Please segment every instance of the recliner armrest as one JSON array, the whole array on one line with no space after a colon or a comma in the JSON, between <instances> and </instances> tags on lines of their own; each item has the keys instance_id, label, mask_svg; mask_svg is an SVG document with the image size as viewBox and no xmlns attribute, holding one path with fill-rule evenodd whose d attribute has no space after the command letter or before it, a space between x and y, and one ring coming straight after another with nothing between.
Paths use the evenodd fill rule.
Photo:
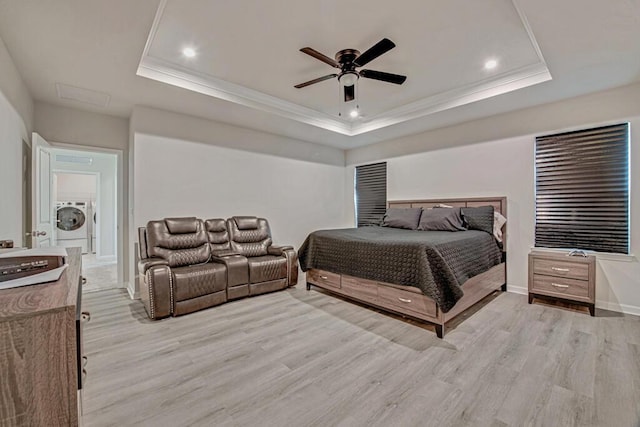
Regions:
<instances>
[{"instance_id":1,"label":"recliner armrest","mask_svg":"<svg viewBox=\"0 0 640 427\"><path fill-rule=\"evenodd\" d=\"M287 286L295 286L297 282L298 276L298 268L297 253L294 249L294 247L289 245L283 246L271 245L273 246L268 247L268 254L276 256L284 256L287 260Z\"/></svg>"},{"instance_id":2,"label":"recliner armrest","mask_svg":"<svg viewBox=\"0 0 640 427\"><path fill-rule=\"evenodd\" d=\"M157 266L168 266L168 261L162 258L156 257L141 259L138 263L138 272L143 275L146 274L147 270L152 267Z\"/></svg>"},{"instance_id":3,"label":"recliner armrest","mask_svg":"<svg viewBox=\"0 0 640 427\"><path fill-rule=\"evenodd\" d=\"M268 247L268 253L269 255L282 256L285 251L294 249L293 246L288 245L286 246L278 246L272 245Z\"/></svg>"},{"instance_id":4,"label":"recliner armrest","mask_svg":"<svg viewBox=\"0 0 640 427\"><path fill-rule=\"evenodd\" d=\"M144 274L141 274L140 281L140 298L150 318L155 320L170 316L173 312L174 308L172 274L170 267L165 263L159 263L147 266ZM159 258L152 258L156 260Z\"/></svg>"}]
</instances>

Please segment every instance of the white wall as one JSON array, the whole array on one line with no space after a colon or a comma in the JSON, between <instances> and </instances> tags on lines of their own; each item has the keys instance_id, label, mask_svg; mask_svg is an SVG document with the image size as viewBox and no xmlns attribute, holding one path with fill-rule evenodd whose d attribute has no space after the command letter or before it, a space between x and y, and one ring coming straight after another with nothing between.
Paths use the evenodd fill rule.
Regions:
<instances>
[{"instance_id":1,"label":"white wall","mask_svg":"<svg viewBox=\"0 0 640 427\"><path fill-rule=\"evenodd\" d=\"M534 144L536 135L627 121L631 122L631 251L636 257L612 256L598 256L596 306L640 315L640 264L637 257L640 253L640 187L634 184L640 181L640 131L640 104L638 86L618 89L549 105L493 117L474 123L430 132L347 152L348 167L345 182L345 201L353 200L353 175L355 164L384 160L388 162L388 200L452 197L506 196L508 200L508 283L510 291L527 292L527 254L534 245L535 217L534 184ZM525 128L536 132L475 144L480 139L505 133L505 128L512 132ZM443 140L451 142L454 147L426 151L431 147L441 147ZM352 202L346 210L347 217L353 221ZM580 123L581 111L592 121ZM423 146L423 152L405 155L415 151ZM555 128L547 127L547 122L560 126ZM394 143L396 155L392 156Z\"/></svg>"},{"instance_id":2,"label":"white wall","mask_svg":"<svg viewBox=\"0 0 640 427\"><path fill-rule=\"evenodd\" d=\"M22 140L28 140L23 120L0 92L0 218L0 240L12 239L17 247L21 246L23 242L22 185L22 168L23 164L22 153Z\"/></svg>"},{"instance_id":3,"label":"white wall","mask_svg":"<svg viewBox=\"0 0 640 427\"><path fill-rule=\"evenodd\" d=\"M34 108L34 129L49 142L55 142L113 149L128 150L128 136L129 120L125 118L90 112L46 103L37 101Z\"/></svg>"},{"instance_id":4,"label":"white wall","mask_svg":"<svg viewBox=\"0 0 640 427\"><path fill-rule=\"evenodd\" d=\"M10 104L21 119L25 128L26 132L30 133L33 128L34 116L34 104L30 94L19 73L2 39L0 37L0 91L4 96L5 100ZM26 141L31 141L29 136Z\"/></svg>"},{"instance_id":5,"label":"white wall","mask_svg":"<svg viewBox=\"0 0 640 427\"><path fill-rule=\"evenodd\" d=\"M85 201L90 202L96 200L96 184L97 176L91 174L69 173L56 173L56 202L61 201Z\"/></svg>"},{"instance_id":6,"label":"white wall","mask_svg":"<svg viewBox=\"0 0 640 427\"><path fill-rule=\"evenodd\" d=\"M631 85L520 110L488 117L430 131L390 140L346 151L346 164L360 164L387 158L467 145L553 131L571 127L577 128L586 125L618 120L640 115L640 83Z\"/></svg>"},{"instance_id":7,"label":"white wall","mask_svg":"<svg viewBox=\"0 0 640 427\"><path fill-rule=\"evenodd\" d=\"M12 239L17 247L22 245L24 236L22 206L23 208L23 167L22 150L23 140L29 143L33 119L33 103L31 97L18 72L1 38L0 41L0 204L0 239Z\"/></svg>"},{"instance_id":8,"label":"white wall","mask_svg":"<svg viewBox=\"0 0 640 427\"><path fill-rule=\"evenodd\" d=\"M274 242L278 244L290 244L298 248L310 232L316 229L342 226L344 167L249 152L182 140L139 134L135 134L134 221L136 226L144 226L149 220L175 216L195 216L203 219L212 218L227 218L234 215L253 215L267 218L271 226Z\"/></svg>"},{"instance_id":9,"label":"white wall","mask_svg":"<svg viewBox=\"0 0 640 427\"><path fill-rule=\"evenodd\" d=\"M114 154L81 152L56 148L53 151L52 172L98 173L100 182L97 191L99 199L97 209L97 241L98 247L96 253L98 257L114 259L117 253L116 239L117 233L116 226L118 206L117 191L117 177L116 170L118 157ZM92 158L92 163L87 165L83 164L63 162L56 160L56 154L72 155ZM58 199L62 198L63 194L58 194Z\"/></svg>"},{"instance_id":10,"label":"white wall","mask_svg":"<svg viewBox=\"0 0 640 427\"><path fill-rule=\"evenodd\" d=\"M146 107L136 106L131 117L130 139L136 133L160 136L204 143L223 147L295 159L341 166L345 165L345 155L344 150L286 137L191 116Z\"/></svg>"}]
</instances>

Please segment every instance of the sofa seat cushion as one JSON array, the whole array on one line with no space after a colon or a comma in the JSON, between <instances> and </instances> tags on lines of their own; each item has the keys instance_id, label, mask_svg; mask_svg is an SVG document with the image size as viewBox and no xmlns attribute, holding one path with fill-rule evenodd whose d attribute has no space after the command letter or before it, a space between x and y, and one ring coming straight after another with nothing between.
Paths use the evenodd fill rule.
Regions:
<instances>
[{"instance_id":1,"label":"sofa seat cushion","mask_svg":"<svg viewBox=\"0 0 640 427\"><path fill-rule=\"evenodd\" d=\"M182 301L220 291L226 290L226 267L222 264L208 263L205 264L173 268L172 269L176 301Z\"/></svg>"},{"instance_id":2,"label":"sofa seat cushion","mask_svg":"<svg viewBox=\"0 0 640 427\"><path fill-rule=\"evenodd\" d=\"M249 279L250 283L257 283L286 278L287 276L287 262L286 258L281 256L266 255L264 256L254 257L248 258L249 270Z\"/></svg>"}]
</instances>

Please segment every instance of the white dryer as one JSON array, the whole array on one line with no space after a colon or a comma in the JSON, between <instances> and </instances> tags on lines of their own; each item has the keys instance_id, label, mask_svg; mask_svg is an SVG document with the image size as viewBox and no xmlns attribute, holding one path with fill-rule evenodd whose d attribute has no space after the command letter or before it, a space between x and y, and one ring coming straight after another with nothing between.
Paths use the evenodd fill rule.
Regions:
<instances>
[{"instance_id":1,"label":"white dryer","mask_svg":"<svg viewBox=\"0 0 640 427\"><path fill-rule=\"evenodd\" d=\"M88 233L87 202L58 202L56 205L56 215L57 219L56 238L58 246L69 247L82 247L82 253L88 253Z\"/></svg>"}]
</instances>

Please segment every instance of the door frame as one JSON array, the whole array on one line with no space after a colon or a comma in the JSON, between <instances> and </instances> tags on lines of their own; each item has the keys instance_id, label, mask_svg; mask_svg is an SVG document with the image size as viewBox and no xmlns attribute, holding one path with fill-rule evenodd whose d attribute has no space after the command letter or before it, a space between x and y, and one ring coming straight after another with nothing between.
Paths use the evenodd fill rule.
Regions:
<instances>
[{"instance_id":1,"label":"door frame","mask_svg":"<svg viewBox=\"0 0 640 427\"><path fill-rule=\"evenodd\" d=\"M32 198L32 170L33 166L32 161L32 144L28 139L22 139L22 205L23 213L22 247L31 248L32 210L33 201Z\"/></svg>"},{"instance_id":2,"label":"door frame","mask_svg":"<svg viewBox=\"0 0 640 427\"><path fill-rule=\"evenodd\" d=\"M128 286L124 281L124 220L125 216L124 199L124 180L123 159L124 155L123 150L82 145L78 144L62 143L54 141L49 141L53 148L65 149L77 151L82 151L90 153L95 153L112 154L116 155L116 177L117 181L116 190L116 200L117 204L116 217L116 245L117 273L118 283L124 287Z\"/></svg>"}]
</instances>

